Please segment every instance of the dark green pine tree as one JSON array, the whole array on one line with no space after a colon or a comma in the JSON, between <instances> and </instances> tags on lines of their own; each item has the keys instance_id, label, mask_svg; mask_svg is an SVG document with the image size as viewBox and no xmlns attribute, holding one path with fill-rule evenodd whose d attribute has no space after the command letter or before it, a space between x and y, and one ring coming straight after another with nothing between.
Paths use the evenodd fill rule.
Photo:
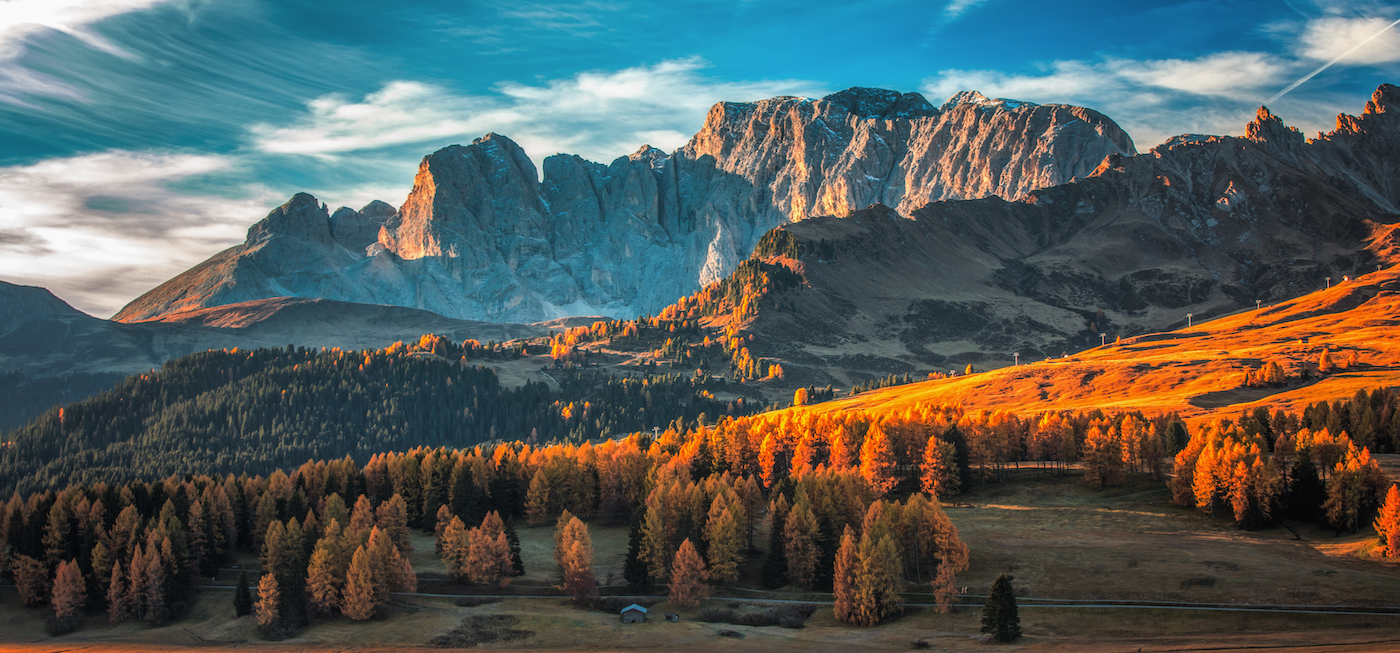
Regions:
<instances>
[{"instance_id":1,"label":"dark green pine tree","mask_svg":"<svg viewBox=\"0 0 1400 653\"><path fill-rule=\"evenodd\" d=\"M521 554L521 546L519 538L513 525L513 518L507 517L504 522L505 531L509 545L512 563L512 576L518 576L523 575L525 571Z\"/></svg>"},{"instance_id":2,"label":"dark green pine tree","mask_svg":"<svg viewBox=\"0 0 1400 653\"><path fill-rule=\"evenodd\" d=\"M252 612L254 602L246 571L240 572L234 595L233 603L237 617L241 617Z\"/></svg>"},{"instance_id":3,"label":"dark green pine tree","mask_svg":"<svg viewBox=\"0 0 1400 653\"><path fill-rule=\"evenodd\" d=\"M646 593L652 590L652 582L646 562L641 559L641 550L643 545L642 528L645 518L646 510L644 506L636 509L633 513L629 535L629 543L627 556L624 566L624 577L630 587L635 591Z\"/></svg>"},{"instance_id":4,"label":"dark green pine tree","mask_svg":"<svg viewBox=\"0 0 1400 653\"><path fill-rule=\"evenodd\" d=\"M788 583L785 547L784 525L786 521L787 511L776 512L772 517L772 524L768 546L763 568L761 581L764 587L775 589L783 586Z\"/></svg>"},{"instance_id":5,"label":"dark green pine tree","mask_svg":"<svg viewBox=\"0 0 1400 653\"><path fill-rule=\"evenodd\" d=\"M981 632L989 634L999 643L1011 642L1021 637L1021 631L1016 601L1011 583L1013 577L1002 573L994 582L987 597L983 610Z\"/></svg>"}]
</instances>

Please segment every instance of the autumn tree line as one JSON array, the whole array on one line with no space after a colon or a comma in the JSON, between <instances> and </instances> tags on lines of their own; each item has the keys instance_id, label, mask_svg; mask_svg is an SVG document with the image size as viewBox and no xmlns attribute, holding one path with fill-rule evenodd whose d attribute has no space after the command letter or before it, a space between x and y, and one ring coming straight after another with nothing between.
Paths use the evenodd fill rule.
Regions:
<instances>
[{"instance_id":1,"label":"autumn tree line","mask_svg":"<svg viewBox=\"0 0 1400 653\"><path fill-rule=\"evenodd\" d=\"M585 440L662 427L678 418L693 420L700 415L742 415L762 409L761 402L714 400L715 381L678 374L642 378L616 377L586 369L556 372L560 390L532 382L518 388L501 387L493 369L471 362L486 353L471 340L461 346L432 335L417 342L368 351L285 349L210 351L170 361L158 372L132 376L108 392L50 410L8 436L8 446L0 448L0 491L59 489L70 483L117 483L172 474L265 474L309 460L352 455L362 460L375 453L424 446L468 447L480 442L520 438L535 443Z\"/></svg>"},{"instance_id":2,"label":"autumn tree line","mask_svg":"<svg viewBox=\"0 0 1400 653\"><path fill-rule=\"evenodd\" d=\"M1169 482L1175 503L1198 508L1213 515L1231 517L1241 528L1258 529L1284 518L1323 523L1339 531L1358 532L1373 511L1381 512L1375 523L1383 547L1389 547L1388 532L1394 529L1384 504L1392 484L1371 457L1372 450L1395 451L1400 420L1396 419L1397 394L1387 388L1368 392L1362 389L1349 399L1311 404L1299 416L1260 409L1244 414L1237 420L1223 420L1203 425L1174 459L1175 476ZM1400 554L1399 545L1389 555ZM1394 511L1400 511L1399 497Z\"/></svg>"},{"instance_id":3,"label":"autumn tree line","mask_svg":"<svg viewBox=\"0 0 1400 653\"><path fill-rule=\"evenodd\" d=\"M1373 439L1391 432L1395 395L1380 389L1340 402L1310 406L1301 417L1259 410L1200 428L1192 436L1174 416L1054 412L1028 416L925 405L883 414L794 410L708 421L676 418L655 439L645 432L599 442L535 445L519 441L466 448L426 447L370 455L362 466L348 456L261 475L175 476L154 482L92 483L15 495L0 508L5 564L28 604L52 604L57 629L85 613L160 623L184 613L201 578L209 578L237 547L260 555L262 574L248 581L246 607L269 635L289 632L313 619L337 615L368 619L417 586L407 559L410 528L433 534L449 571L462 582L501 586L521 570L512 523L555 524L560 586L588 594L592 552L585 521L631 524L625 576L639 590L664 584L683 604L698 601L714 586L734 583L745 564L761 555L762 583L834 591L840 619L868 625L887 617L910 584L930 586L945 607L952 601L955 574L966 567L968 551L938 502L974 484L1004 481L1011 469L1029 464L1037 473L1062 474L1071 463L1083 467L1086 481L1099 487L1125 483L1129 472L1161 477L1164 460L1176 456L1173 496L1208 511L1238 516L1244 526L1311 504L1339 526L1356 530L1379 504L1378 533L1400 542L1400 503L1381 504L1385 484L1359 437L1332 428L1345 424ZM1310 464L1319 474L1311 491L1302 471Z\"/></svg>"}]
</instances>

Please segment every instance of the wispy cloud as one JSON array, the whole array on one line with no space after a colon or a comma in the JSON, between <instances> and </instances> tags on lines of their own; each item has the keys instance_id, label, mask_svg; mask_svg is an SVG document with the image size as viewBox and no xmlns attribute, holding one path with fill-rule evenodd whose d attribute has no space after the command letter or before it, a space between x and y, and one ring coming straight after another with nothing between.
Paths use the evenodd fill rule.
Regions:
<instances>
[{"instance_id":1,"label":"wispy cloud","mask_svg":"<svg viewBox=\"0 0 1400 653\"><path fill-rule=\"evenodd\" d=\"M91 28L93 24L117 15L147 9L173 0L3 0L0 13L0 102L24 104L26 95L41 95L79 100L82 96L78 90L49 76L35 72L17 64L16 60L24 54L27 41L49 32L61 32L76 38L91 47L117 56L130 57L127 52Z\"/></svg>"},{"instance_id":2,"label":"wispy cloud","mask_svg":"<svg viewBox=\"0 0 1400 653\"><path fill-rule=\"evenodd\" d=\"M1400 61L1400 32L1387 28L1394 20L1376 17L1360 18L1325 17L1308 22L1298 41L1298 52L1301 56L1320 61L1329 61L1345 54L1345 61L1353 64L1376 64Z\"/></svg>"},{"instance_id":3,"label":"wispy cloud","mask_svg":"<svg viewBox=\"0 0 1400 653\"><path fill-rule=\"evenodd\" d=\"M29 166L0 167L0 277L12 282L46 286L79 309L104 317L117 311L125 302L207 257L211 252L241 242L252 217L266 211L276 198L258 187L241 187L241 198L177 191L174 186L208 175L227 172L232 164L226 157L111 151L97 154L48 160ZM54 267L53 260L64 260L62 268Z\"/></svg>"},{"instance_id":4,"label":"wispy cloud","mask_svg":"<svg viewBox=\"0 0 1400 653\"><path fill-rule=\"evenodd\" d=\"M339 95L324 96L311 102L304 118L288 126L258 125L253 128L255 147L266 152L330 157L407 145L441 146L455 139L470 139L493 131L516 139L537 162L556 152L574 153L604 162L648 144L668 150L681 146L700 124L707 109L716 101L757 99L786 94L808 95L825 92L819 83L797 80L737 82L714 80L701 75L705 62L692 58L614 71L590 71L536 85L507 82L496 85L494 94L461 95L434 84L398 80L358 100Z\"/></svg>"},{"instance_id":5,"label":"wispy cloud","mask_svg":"<svg viewBox=\"0 0 1400 653\"><path fill-rule=\"evenodd\" d=\"M972 9L989 1L990 0L953 0L945 6L943 13L943 18L944 22L950 22L959 18Z\"/></svg>"}]
</instances>

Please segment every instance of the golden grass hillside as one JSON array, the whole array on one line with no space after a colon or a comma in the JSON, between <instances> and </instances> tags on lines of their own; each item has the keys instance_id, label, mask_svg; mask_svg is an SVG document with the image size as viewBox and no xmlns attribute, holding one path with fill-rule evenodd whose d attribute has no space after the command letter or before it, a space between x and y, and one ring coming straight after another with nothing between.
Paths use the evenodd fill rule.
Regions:
<instances>
[{"instance_id":1,"label":"golden grass hillside","mask_svg":"<svg viewBox=\"0 0 1400 653\"><path fill-rule=\"evenodd\" d=\"M1191 422L1217 414L1233 414L1262 405L1298 412L1309 403L1352 396L1358 389L1400 385L1400 268L1391 267L1288 301L1223 317L1176 331L1140 335L1064 358L1030 362L981 373L878 390L804 409L818 411L865 410L878 412L898 411L919 403L960 404L969 409L1001 409L1027 414L1050 410L1140 410L1149 414L1177 412ZM1244 373L1270 362L1277 362L1290 378L1286 385L1275 387L1244 387ZM1344 369L1319 375L1317 364L1324 351L1336 362L1356 361Z\"/></svg>"}]
</instances>

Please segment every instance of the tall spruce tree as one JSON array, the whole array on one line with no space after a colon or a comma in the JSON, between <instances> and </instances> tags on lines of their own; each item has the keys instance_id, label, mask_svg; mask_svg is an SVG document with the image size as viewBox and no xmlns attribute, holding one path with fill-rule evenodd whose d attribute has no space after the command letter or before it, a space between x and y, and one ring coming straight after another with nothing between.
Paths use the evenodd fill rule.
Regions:
<instances>
[{"instance_id":1,"label":"tall spruce tree","mask_svg":"<svg viewBox=\"0 0 1400 653\"><path fill-rule=\"evenodd\" d=\"M519 537L513 525L513 517L506 517L504 521L504 528L510 551L512 569L511 576L520 576L525 573L525 569L521 555L521 545Z\"/></svg>"},{"instance_id":2,"label":"tall spruce tree","mask_svg":"<svg viewBox=\"0 0 1400 653\"><path fill-rule=\"evenodd\" d=\"M645 593L652 591L652 581L647 563L642 554L643 544L643 534L642 527L647 509L643 506L636 509L632 515L627 556L624 566L623 575L629 586L635 591Z\"/></svg>"},{"instance_id":3,"label":"tall spruce tree","mask_svg":"<svg viewBox=\"0 0 1400 653\"><path fill-rule=\"evenodd\" d=\"M987 597L983 610L981 632L992 635L997 642L1004 643L1013 641L1021 637L1021 630L1017 606L1011 582L1013 577L1002 573L994 582Z\"/></svg>"}]
</instances>

